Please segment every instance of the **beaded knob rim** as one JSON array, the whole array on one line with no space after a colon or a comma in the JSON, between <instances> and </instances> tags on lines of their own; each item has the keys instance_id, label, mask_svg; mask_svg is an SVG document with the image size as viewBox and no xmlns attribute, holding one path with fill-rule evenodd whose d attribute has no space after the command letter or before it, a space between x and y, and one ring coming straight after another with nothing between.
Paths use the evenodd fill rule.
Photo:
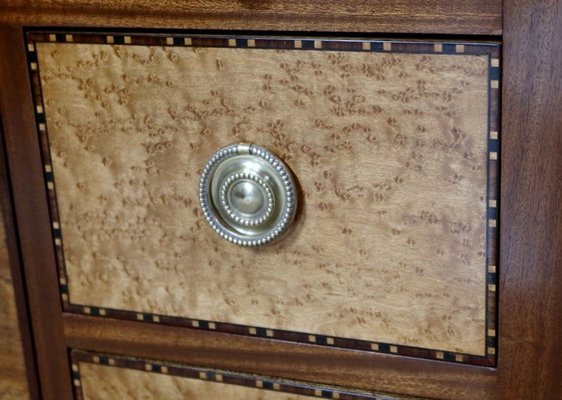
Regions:
<instances>
[{"instance_id":1,"label":"beaded knob rim","mask_svg":"<svg viewBox=\"0 0 562 400\"><path fill-rule=\"evenodd\" d=\"M281 237L287 230L293 221L297 210L297 197L295 181L291 172L285 163L269 150L254 144L235 144L221 148L210 157L203 169L199 184L199 198L202 211L207 221L215 232L227 241L240 246L249 247L256 247L272 243ZM234 209L232 205L228 203L227 195L229 188L241 181L248 182L256 187L259 192L265 195L263 199L265 203L264 210L256 216L248 216Z\"/></svg>"}]
</instances>

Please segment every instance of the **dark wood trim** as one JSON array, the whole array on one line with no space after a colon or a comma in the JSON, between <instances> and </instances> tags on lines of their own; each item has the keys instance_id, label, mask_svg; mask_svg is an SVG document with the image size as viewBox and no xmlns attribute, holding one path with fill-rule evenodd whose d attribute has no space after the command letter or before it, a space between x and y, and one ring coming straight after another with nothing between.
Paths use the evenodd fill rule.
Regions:
<instances>
[{"instance_id":1,"label":"dark wood trim","mask_svg":"<svg viewBox=\"0 0 562 400\"><path fill-rule=\"evenodd\" d=\"M109 2L102 0L68 0L64 2L52 0L39 0L5 2L0 7L0 23L19 24L29 26L57 26L130 28L139 27L188 29L260 30L293 31L422 33L429 34L500 35L502 28L502 0L471 0L459 1L437 0L396 0L392 1L380 0L365 1L361 0L302 0L266 1L242 0L238 1L220 0L196 0L186 1L164 0L157 2L146 0L117 0Z\"/></svg>"},{"instance_id":2,"label":"dark wood trim","mask_svg":"<svg viewBox=\"0 0 562 400\"><path fill-rule=\"evenodd\" d=\"M48 203L44 189L44 185L37 133L35 128L31 94L25 56L24 37L22 29L17 27L0 27L0 109L4 130L7 154L12 180L12 191L15 214L18 226L19 240L26 282L41 390L43 399L70 399L72 395L67 355L63 335L60 298L58 290L56 266L49 221Z\"/></svg>"},{"instance_id":3,"label":"dark wood trim","mask_svg":"<svg viewBox=\"0 0 562 400\"><path fill-rule=\"evenodd\" d=\"M492 369L397 356L393 356L288 342L139 322L113 320L108 318L92 317L64 314L64 330L68 347L157 360L278 377L367 390L431 398L477 399L488 399L494 390L496 371Z\"/></svg>"},{"instance_id":4,"label":"dark wood trim","mask_svg":"<svg viewBox=\"0 0 562 400\"><path fill-rule=\"evenodd\" d=\"M507 399L559 399L562 392L562 258L562 75L562 0L544 2L525 0L505 1L505 30L504 41L502 171L500 246L499 387L499 397Z\"/></svg>"},{"instance_id":5,"label":"dark wood trim","mask_svg":"<svg viewBox=\"0 0 562 400\"><path fill-rule=\"evenodd\" d=\"M24 359L28 390L29 395L31 399L40 399L39 386L33 341L31 329L29 311L23 273L21 266L16 229L10 192L8 165L7 165L0 115L0 202L2 215L2 219L6 235L6 244L8 249L8 253L12 282L16 303L19 329Z\"/></svg>"}]
</instances>

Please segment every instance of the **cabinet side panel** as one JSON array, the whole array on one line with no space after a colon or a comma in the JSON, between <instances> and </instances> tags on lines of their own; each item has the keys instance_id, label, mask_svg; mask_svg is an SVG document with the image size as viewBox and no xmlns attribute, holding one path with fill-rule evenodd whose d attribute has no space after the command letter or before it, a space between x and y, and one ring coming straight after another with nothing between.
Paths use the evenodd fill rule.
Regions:
<instances>
[{"instance_id":1,"label":"cabinet side panel","mask_svg":"<svg viewBox=\"0 0 562 400\"><path fill-rule=\"evenodd\" d=\"M18 241L24 273L37 369L40 381L42 399L71 399L71 389L62 329L60 299L49 218L49 212L44 188L44 180L32 105L33 101L31 94L25 49L23 28L17 26L9 27L0 27L0 110L6 147L6 153L9 166L15 225L18 233Z\"/></svg>"},{"instance_id":2,"label":"cabinet side panel","mask_svg":"<svg viewBox=\"0 0 562 400\"><path fill-rule=\"evenodd\" d=\"M562 391L562 343L560 334L562 327L562 71L562 0L545 2L517 0L505 2L504 82L503 127L504 131L502 173L502 218L504 222L501 228L500 318L499 322L500 342L500 392L505 399L523 398L546 399L559 398Z\"/></svg>"},{"instance_id":3,"label":"cabinet side panel","mask_svg":"<svg viewBox=\"0 0 562 400\"><path fill-rule=\"evenodd\" d=\"M4 213L7 212L4 205L0 200L0 314L2 317L0 319L0 398L10 398L29 399L29 394L25 362L16 306L16 300L12 275L10 268L10 257L4 223ZM1 169L5 165L0 165ZM0 180L0 184L5 183Z\"/></svg>"}]
</instances>

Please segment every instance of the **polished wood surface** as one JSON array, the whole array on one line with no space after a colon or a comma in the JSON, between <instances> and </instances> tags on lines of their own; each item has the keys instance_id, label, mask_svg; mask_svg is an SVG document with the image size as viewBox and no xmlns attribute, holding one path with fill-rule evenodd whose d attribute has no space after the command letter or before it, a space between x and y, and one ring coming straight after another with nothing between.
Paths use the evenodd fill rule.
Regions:
<instances>
[{"instance_id":1,"label":"polished wood surface","mask_svg":"<svg viewBox=\"0 0 562 400\"><path fill-rule=\"evenodd\" d=\"M52 399L71 398L70 375L62 326L61 308L57 274L50 225L37 222L49 220L48 202L44 188L41 157L38 152L29 150L38 148L38 136L35 127L32 100L26 64L24 39L21 28L1 26L0 31L0 110L5 138L8 162L10 166L12 195L19 236L19 245L26 282L36 359L43 399Z\"/></svg>"},{"instance_id":2,"label":"polished wood surface","mask_svg":"<svg viewBox=\"0 0 562 400\"><path fill-rule=\"evenodd\" d=\"M487 104L493 82L488 75L495 45L460 45L456 43L413 43L399 52L399 43L362 42L380 51L342 51L359 43L341 40L339 50L280 50L274 38L268 48L206 47L180 37L178 46L139 45L143 36L132 36L131 45L81 43L82 37L75 33L71 42L34 42L35 53L42 97L35 100L45 118L49 149L44 158L47 169L52 170L57 209L52 210L63 260L70 304L178 317L327 336L422 348L477 356L486 356L487 244L487 171L489 127L497 110ZM207 225L198 200L199 172L213 152L231 143L255 143L273 151L289 164L301 186L300 216L284 240L267 247L248 249L225 242ZM267 336L281 338L273 331Z\"/></svg>"},{"instance_id":3,"label":"polished wood surface","mask_svg":"<svg viewBox=\"0 0 562 400\"><path fill-rule=\"evenodd\" d=\"M560 103L561 53L560 33L561 2L516 1L505 1L503 128L501 225L499 363L497 370L391 356L367 355L361 352L323 349L312 345L298 345L230 335L96 318L64 316L65 328L63 333L48 214L30 96L21 24L85 25L89 15L84 8L82 15L47 12L43 16L31 7L27 16L21 7L17 13L3 9L0 42L0 112L8 146L21 245L26 270L44 399L72 399L65 346L173 360L199 360L202 365L220 365L246 371L265 370L276 376L300 376L316 382L337 382L369 389L385 388L391 392L412 393L422 397L452 399L557 399L562 391L560 378L561 362L562 268L562 225L561 208L562 142ZM131 17L104 15L91 11L91 26L117 23L147 27L162 27L163 19L142 13L128 12ZM222 29L218 15L199 27ZM417 25L395 23L396 32L411 32ZM335 19L316 26L319 31L338 24ZM265 20L262 25L254 21L251 29L272 29ZM298 28L280 19L279 26ZM355 31L350 22L345 29ZM473 33L465 27L464 34Z\"/></svg>"},{"instance_id":4,"label":"polished wood surface","mask_svg":"<svg viewBox=\"0 0 562 400\"><path fill-rule=\"evenodd\" d=\"M16 294L17 276L15 281L10 268L12 259L15 255L10 253L8 241L16 238L6 236L6 230L11 223L7 182L7 177L3 154L1 153L0 158L0 317L0 399L30 399L28 386L24 348L22 341L22 333L25 337L28 332L21 332L22 328L26 329L25 318L20 324L16 302ZM25 306L25 298L20 298L20 308ZM30 350L31 340L25 343L27 349ZM0 153L4 151L0 144ZM30 365L31 370L34 365Z\"/></svg>"},{"instance_id":5,"label":"polished wood surface","mask_svg":"<svg viewBox=\"0 0 562 400\"><path fill-rule=\"evenodd\" d=\"M500 290L499 349L499 394L505 398L558 399L562 392L562 343L561 339L562 325L562 74L562 1L539 2L519 0L505 2L503 117L501 209Z\"/></svg>"},{"instance_id":6,"label":"polished wood surface","mask_svg":"<svg viewBox=\"0 0 562 400\"><path fill-rule=\"evenodd\" d=\"M188 1L166 0L155 3L149 0L136 1L130 0L121 0L109 2L101 0L74 0L62 2L55 0L3 0L0 4L0 23L42 26L138 27L200 29L299 31L366 32L443 34L492 35L501 34L501 0L476 0L462 1L432 0L410 1L406 0L342 1L303 0L263 1L194 0Z\"/></svg>"},{"instance_id":7,"label":"polished wood surface","mask_svg":"<svg viewBox=\"0 0 562 400\"><path fill-rule=\"evenodd\" d=\"M29 398L23 350L18 322L13 285L9 264L5 239L5 235L2 229L0 233L0 312L2 316L0 320L0 398L18 398L25 399Z\"/></svg>"},{"instance_id":8,"label":"polished wood surface","mask_svg":"<svg viewBox=\"0 0 562 400\"><path fill-rule=\"evenodd\" d=\"M201 366L311 382L426 398L465 400L484 399L494 399L496 373L494 369L403 357L292 343L274 340L129 321L122 321L66 314L64 318L64 332L69 347L79 349Z\"/></svg>"}]
</instances>

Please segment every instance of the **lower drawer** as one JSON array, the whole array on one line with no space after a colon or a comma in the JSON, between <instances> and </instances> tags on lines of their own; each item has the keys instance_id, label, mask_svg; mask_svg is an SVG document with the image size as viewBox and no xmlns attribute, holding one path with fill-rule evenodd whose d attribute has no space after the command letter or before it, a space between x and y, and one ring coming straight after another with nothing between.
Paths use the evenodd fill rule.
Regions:
<instances>
[{"instance_id":1,"label":"lower drawer","mask_svg":"<svg viewBox=\"0 0 562 400\"><path fill-rule=\"evenodd\" d=\"M260 376L236 373L227 371L200 368L189 366L74 350L71 354L76 398L87 400L118 399L220 399L243 400L304 400L312 398L363 400L372 400L397 399L394 397L366 392L350 391L340 388L313 385L297 381L283 380Z\"/></svg>"}]
</instances>

